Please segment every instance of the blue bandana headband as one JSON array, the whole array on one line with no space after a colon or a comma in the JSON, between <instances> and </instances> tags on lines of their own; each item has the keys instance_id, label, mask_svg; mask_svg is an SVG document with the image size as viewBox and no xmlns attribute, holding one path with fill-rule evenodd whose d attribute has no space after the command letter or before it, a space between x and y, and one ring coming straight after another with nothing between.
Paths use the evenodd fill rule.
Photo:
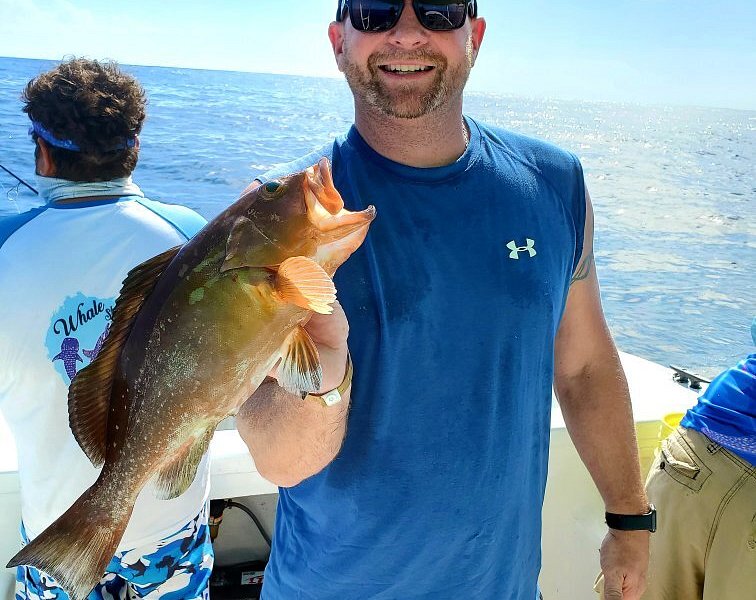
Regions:
<instances>
[{"instance_id":1,"label":"blue bandana headband","mask_svg":"<svg viewBox=\"0 0 756 600\"><path fill-rule=\"evenodd\" d=\"M74 152L81 152L81 147L72 140L61 140L57 138L43 125L40 122L32 121L32 125L29 130L30 135L35 133L49 144L55 147ZM136 135L119 144L110 149L110 151L124 150L135 147L136 143Z\"/></svg>"}]
</instances>

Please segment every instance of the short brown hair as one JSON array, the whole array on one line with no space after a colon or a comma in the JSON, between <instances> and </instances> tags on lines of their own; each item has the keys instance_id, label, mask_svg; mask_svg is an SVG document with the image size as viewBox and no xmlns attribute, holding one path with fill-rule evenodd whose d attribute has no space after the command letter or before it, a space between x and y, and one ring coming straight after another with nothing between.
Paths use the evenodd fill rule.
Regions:
<instances>
[{"instance_id":1,"label":"short brown hair","mask_svg":"<svg viewBox=\"0 0 756 600\"><path fill-rule=\"evenodd\" d=\"M138 153L137 148L113 149L122 146L140 132L146 115L146 98L144 90L134 77L121 71L116 63L74 58L60 64L55 68L32 79L23 91L24 111L32 120L40 123L59 140L72 140L79 146L80 152L49 146L56 170L55 177L74 181L105 181L130 175L137 163Z\"/></svg>"}]
</instances>

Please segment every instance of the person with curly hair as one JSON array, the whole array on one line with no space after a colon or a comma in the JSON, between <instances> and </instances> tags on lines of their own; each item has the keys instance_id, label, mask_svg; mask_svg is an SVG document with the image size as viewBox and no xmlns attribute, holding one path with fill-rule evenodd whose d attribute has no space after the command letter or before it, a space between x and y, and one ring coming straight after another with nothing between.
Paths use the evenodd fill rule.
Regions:
<instances>
[{"instance_id":1,"label":"person with curly hair","mask_svg":"<svg viewBox=\"0 0 756 600\"><path fill-rule=\"evenodd\" d=\"M31 80L23 91L24 110L30 118L38 185L44 205L0 222L0 404L0 408L13 433L17 444L22 507L21 539L25 543L39 534L97 479L98 473L75 440L68 423L67 393L72 378L96 357L109 330L114 304L124 278L132 267L186 241L206 224L204 218L188 208L148 200L131 178L139 153L139 137L146 115L146 95L139 83L115 64L73 58ZM207 598L213 556L207 528L208 460L204 456L192 486L178 498L160 501L148 486L139 497L122 542L90 599L133 598ZM47 575L29 567L17 567L16 600L68 599L68 595Z\"/></svg>"}]
</instances>

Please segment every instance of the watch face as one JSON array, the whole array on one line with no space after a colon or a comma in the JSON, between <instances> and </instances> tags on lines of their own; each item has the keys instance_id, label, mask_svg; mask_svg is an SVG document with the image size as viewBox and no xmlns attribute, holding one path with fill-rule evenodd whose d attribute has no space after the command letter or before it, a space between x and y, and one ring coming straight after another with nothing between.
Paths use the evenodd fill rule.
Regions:
<instances>
[{"instance_id":1,"label":"watch face","mask_svg":"<svg viewBox=\"0 0 756 600\"><path fill-rule=\"evenodd\" d=\"M656 532L657 528L657 512L654 506L651 504L650 511L650 522L648 530L652 533Z\"/></svg>"},{"instance_id":2,"label":"watch face","mask_svg":"<svg viewBox=\"0 0 756 600\"><path fill-rule=\"evenodd\" d=\"M322 395L321 398L325 405L330 407L340 402L342 398L338 390L334 389Z\"/></svg>"}]
</instances>

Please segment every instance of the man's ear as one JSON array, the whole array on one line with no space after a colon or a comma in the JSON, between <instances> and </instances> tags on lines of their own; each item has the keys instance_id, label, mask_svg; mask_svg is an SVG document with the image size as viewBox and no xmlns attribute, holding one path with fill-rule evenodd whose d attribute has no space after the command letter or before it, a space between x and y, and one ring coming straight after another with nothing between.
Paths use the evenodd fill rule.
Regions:
<instances>
[{"instance_id":1,"label":"man's ear","mask_svg":"<svg viewBox=\"0 0 756 600\"><path fill-rule=\"evenodd\" d=\"M40 138L37 138L36 143L37 143L38 151L36 154L36 170L37 174L46 177L54 177L56 172L55 165L51 153L50 148L44 140Z\"/></svg>"},{"instance_id":2,"label":"man's ear","mask_svg":"<svg viewBox=\"0 0 756 600\"><path fill-rule=\"evenodd\" d=\"M473 51L473 65L477 58L480 48L481 47L486 29L486 22L484 18L480 17L471 20L472 26L472 37L471 35Z\"/></svg>"},{"instance_id":3,"label":"man's ear","mask_svg":"<svg viewBox=\"0 0 756 600\"><path fill-rule=\"evenodd\" d=\"M344 44L344 24L334 21L329 25L328 32L329 39L331 43L337 65L340 71L343 72L342 63L342 59L344 52L343 46Z\"/></svg>"}]
</instances>

